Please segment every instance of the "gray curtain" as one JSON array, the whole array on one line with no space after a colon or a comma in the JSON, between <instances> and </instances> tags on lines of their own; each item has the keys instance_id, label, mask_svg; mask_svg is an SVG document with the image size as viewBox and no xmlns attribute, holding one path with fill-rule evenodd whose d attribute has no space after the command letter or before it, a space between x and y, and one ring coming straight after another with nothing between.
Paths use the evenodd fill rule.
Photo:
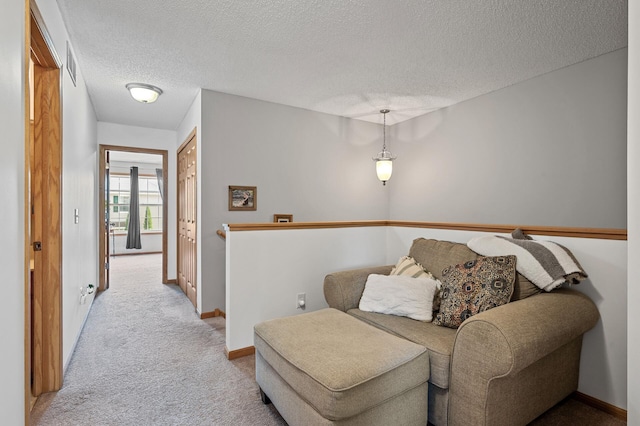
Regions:
<instances>
[{"instance_id":1,"label":"gray curtain","mask_svg":"<svg viewBox=\"0 0 640 426\"><path fill-rule=\"evenodd\" d=\"M161 168L157 168L155 169L157 178L158 186L162 201L163 199L164 201L164 196L163 177L163 171Z\"/></svg>"},{"instance_id":2,"label":"gray curtain","mask_svg":"<svg viewBox=\"0 0 640 426\"><path fill-rule=\"evenodd\" d=\"M130 170L130 196L129 217L127 238L126 247L128 249L141 249L140 221L139 200L138 168L138 167L133 166Z\"/></svg>"}]
</instances>

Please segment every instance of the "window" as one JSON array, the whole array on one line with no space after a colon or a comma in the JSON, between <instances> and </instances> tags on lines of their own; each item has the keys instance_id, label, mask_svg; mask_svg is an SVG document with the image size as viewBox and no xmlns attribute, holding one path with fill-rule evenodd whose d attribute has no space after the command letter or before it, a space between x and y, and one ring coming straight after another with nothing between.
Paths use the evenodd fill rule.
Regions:
<instances>
[{"instance_id":1,"label":"window","mask_svg":"<svg viewBox=\"0 0 640 426\"><path fill-rule=\"evenodd\" d=\"M154 175L139 175L138 179L139 187L140 228L142 233L162 231L162 219L163 205L158 186L157 177ZM109 178L110 180L110 191L109 195L110 205L110 217L111 229L115 231L126 231L128 227L129 208L130 198L130 179L129 175L112 173Z\"/></svg>"}]
</instances>

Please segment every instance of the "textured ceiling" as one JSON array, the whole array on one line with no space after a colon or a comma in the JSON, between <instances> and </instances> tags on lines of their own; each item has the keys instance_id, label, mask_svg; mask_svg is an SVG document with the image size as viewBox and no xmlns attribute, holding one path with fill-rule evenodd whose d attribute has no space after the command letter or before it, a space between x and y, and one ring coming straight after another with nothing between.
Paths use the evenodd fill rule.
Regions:
<instances>
[{"instance_id":1,"label":"textured ceiling","mask_svg":"<svg viewBox=\"0 0 640 426\"><path fill-rule=\"evenodd\" d=\"M618 0L296 0L106 0L57 0L68 29L78 64L100 121L176 130L200 88L249 97L337 115L380 122L380 108L392 109L386 121L392 124L627 46L627 0ZM132 100L124 86L131 81L156 85L165 91L155 104L141 104Z\"/></svg>"}]
</instances>

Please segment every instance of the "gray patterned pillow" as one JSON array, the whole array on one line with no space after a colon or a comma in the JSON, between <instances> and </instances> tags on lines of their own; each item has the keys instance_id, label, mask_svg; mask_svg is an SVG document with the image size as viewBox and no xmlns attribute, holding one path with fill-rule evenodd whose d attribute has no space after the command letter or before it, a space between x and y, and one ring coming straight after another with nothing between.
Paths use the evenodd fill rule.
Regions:
<instances>
[{"instance_id":1,"label":"gray patterned pillow","mask_svg":"<svg viewBox=\"0 0 640 426\"><path fill-rule=\"evenodd\" d=\"M508 303L512 294L516 271L516 256L506 256L486 257L480 256L476 259L460 264L451 266L443 270L443 276L440 309L433 323L452 328L457 328L465 320L474 315L492 308Z\"/></svg>"}]
</instances>

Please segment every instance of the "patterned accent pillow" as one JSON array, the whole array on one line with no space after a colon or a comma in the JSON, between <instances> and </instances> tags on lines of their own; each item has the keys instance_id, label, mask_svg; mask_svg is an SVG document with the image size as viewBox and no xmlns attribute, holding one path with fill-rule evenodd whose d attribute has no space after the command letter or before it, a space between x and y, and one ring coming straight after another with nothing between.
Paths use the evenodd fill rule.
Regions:
<instances>
[{"instance_id":1,"label":"patterned accent pillow","mask_svg":"<svg viewBox=\"0 0 640 426\"><path fill-rule=\"evenodd\" d=\"M402 256L399 260L395 267L391 270L390 275L405 275L410 276L415 278L422 277L426 277L436 281L436 278L429 272L424 269L420 264L416 262L414 258L407 256Z\"/></svg>"},{"instance_id":2,"label":"patterned accent pillow","mask_svg":"<svg viewBox=\"0 0 640 426\"><path fill-rule=\"evenodd\" d=\"M433 323L452 328L458 328L463 321L474 315L509 302L513 289L516 271L516 256L506 256L486 257L480 256L475 260L471 260L463 264L453 265L443 270L443 278L440 309Z\"/></svg>"}]
</instances>

